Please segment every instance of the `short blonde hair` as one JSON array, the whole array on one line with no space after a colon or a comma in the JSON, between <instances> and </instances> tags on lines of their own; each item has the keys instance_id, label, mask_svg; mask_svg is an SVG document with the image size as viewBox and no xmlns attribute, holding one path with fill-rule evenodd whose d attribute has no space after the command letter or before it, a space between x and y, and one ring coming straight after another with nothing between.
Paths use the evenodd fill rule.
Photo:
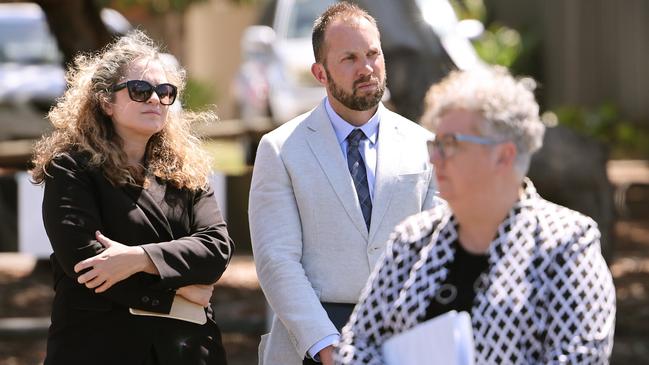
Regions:
<instances>
[{"instance_id":1,"label":"short blonde hair","mask_svg":"<svg viewBox=\"0 0 649 365\"><path fill-rule=\"evenodd\" d=\"M89 155L89 166L101 168L107 179L117 186L129 183L137 183L138 171L128 165L121 138L116 134L112 121L102 108L102 103L114 102L113 86L126 74L128 66L140 59L160 62L170 83L177 86L179 100L186 83L186 71L179 66L165 61L159 47L143 32L135 29L95 54L77 56L73 65L66 75L68 89L47 116L55 128L52 134L41 139L36 145L33 160L32 178L35 183L43 183L47 175L47 167L57 155L67 152L83 152ZM210 167L208 155L201 149L200 142L190 131L190 125L195 121L209 121L217 117L211 112L195 113L170 107L163 129L151 137L146 147L145 156L148 170L156 176L168 181L178 188L200 189L207 186Z\"/></svg>"},{"instance_id":2,"label":"short blonde hair","mask_svg":"<svg viewBox=\"0 0 649 365\"><path fill-rule=\"evenodd\" d=\"M538 150L542 145L545 128L539 117L539 106L535 99L533 91L536 87L536 82L529 77L515 78L504 67L496 66L490 66L466 71L453 71L439 83L431 87L426 96L425 101L426 109L420 123L433 132L436 128L439 120L442 115L452 109L461 109L476 112L485 117L485 123L481 123L479 130L483 135L501 141L507 140L512 142L516 145L517 151L516 169L522 177L527 173L532 154Z\"/></svg>"}]
</instances>

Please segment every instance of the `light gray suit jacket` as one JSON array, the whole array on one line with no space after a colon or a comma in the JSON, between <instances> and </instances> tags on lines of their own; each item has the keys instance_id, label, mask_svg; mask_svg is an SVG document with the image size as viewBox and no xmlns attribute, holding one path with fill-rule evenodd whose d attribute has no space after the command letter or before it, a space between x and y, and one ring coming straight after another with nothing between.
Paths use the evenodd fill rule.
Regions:
<instances>
[{"instance_id":1,"label":"light gray suit jacket","mask_svg":"<svg viewBox=\"0 0 649 365\"><path fill-rule=\"evenodd\" d=\"M371 225L367 230L348 168L323 102L313 110L290 121L264 136L259 144L250 191L249 217L253 251L260 284L275 314L270 334L262 336L259 352L261 365L298 365L308 349L321 339L337 331L319 302L356 303L373 267L381 256L390 234L395 226L408 216L429 208L432 204L435 191L425 140L431 136L430 132L410 121L385 109L379 127L376 175Z\"/></svg>"}]
</instances>

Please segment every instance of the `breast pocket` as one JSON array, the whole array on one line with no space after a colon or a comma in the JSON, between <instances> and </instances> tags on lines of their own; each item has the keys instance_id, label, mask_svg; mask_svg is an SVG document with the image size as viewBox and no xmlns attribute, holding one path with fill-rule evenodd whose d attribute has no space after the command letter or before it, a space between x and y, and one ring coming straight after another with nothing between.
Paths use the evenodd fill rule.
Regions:
<instances>
[{"instance_id":1,"label":"breast pocket","mask_svg":"<svg viewBox=\"0 0 649 365\"><path fill-rule=\"evenodd\" d=\"M428 189L430 170L418 171L420 172L400 174L397 179L397 201L399 205L405 208L410 215L420 211L426 196Z\"/></svg>"},{"instance_id":2,"label":"breast pocket","mask_svg":"<svg viewBox=\"0 0 649 365\"><path fill-rule=\"evenodd\" d=\"M398 180L402 182L417 182L420 180L427 180L429 172L429 170L425 170L417 172L400 174L398 176Z\"/></svg>"}]
</instances>

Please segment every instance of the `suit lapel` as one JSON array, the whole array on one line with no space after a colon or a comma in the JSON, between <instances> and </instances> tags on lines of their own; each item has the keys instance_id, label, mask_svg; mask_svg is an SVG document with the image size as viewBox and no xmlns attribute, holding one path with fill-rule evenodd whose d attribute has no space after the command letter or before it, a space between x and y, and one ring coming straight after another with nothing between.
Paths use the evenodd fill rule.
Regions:
<instances>
[{"instance_id":1,"label":"suit lapel","mask_svg":"<svg viewBox=\"0 0 649 365\"><path fill-rule=\"evenodd\" d=\"M313 112L306 122L306 125L310 133L307 134L307 142L339 199L342 205L353 223L362 235L367 238L368 234L367 228L361 211L351 177L348 170L334 131L325 109L323 101Z\"/></svg>"},{"instance_id":2,"label":"suit lapel","mask_svg":"<svg viewBox=\"0 0 649 365\"><path fill-rule=\"evenodd\" d=\"M391 199L395 190L399 164L401 159L402 147L401 149L402 136L396 123L391 119L388 111L385 110L380 122L378 136L379 140L374 194L371 225L369 237L371 241L378 230L389 205Z\"/></svg>"},{"instance_id":3,"label":"suit lapel","mask_svg":"<svg viewBox=\"0 0 649 365\"><path fill-rule=\"evenodd\" d=\"M160 238L162 240L170 240L174 239L170 225L164 213L148 191L137 186L127 185L122 188L135 202L137 207L141 210L153 229ZM161 188L156 181L151 181L152 188Z\"/></svg>"}]
</instances>

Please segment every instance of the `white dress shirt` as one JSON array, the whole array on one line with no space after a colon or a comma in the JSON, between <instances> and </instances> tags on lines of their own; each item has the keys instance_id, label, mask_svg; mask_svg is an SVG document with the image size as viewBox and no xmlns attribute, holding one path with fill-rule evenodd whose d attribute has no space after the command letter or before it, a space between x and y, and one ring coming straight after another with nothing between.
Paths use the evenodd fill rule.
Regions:
<instances>
[{"instance_id":1,"label":"white dress shirt","mask_svg":"<svg viewBox=\"0 0 649 365\"><path fill-rule=\"evenodd\" d=\"M367 138L361 140L359 146L360 152L366 167L370 197L373 201L374 186L376 173L376 166L378 151L378 136L380 119L384 106L379 103L377 111L364 125L357 127L347 122L334 111L327 97L325 100L325 108L333 127L345 161L347 162L347 148L348 144L347 139L348 135L355 129L360 128ZM308 351L308 355L319 362L318 354L320 350L338 341L340 337L338 333L327 336L314 344Z\"/></svg>"},{"instance_id":2,"label":"white dress shirt","mask_svg":"<svg viewBox=\"0 0 649 365\"><path fill-rule=\"evenodd\" d=\"M347 148L348 144L347 139L348 135L355 129L360 128L367 138L361 140L359 146L360 153L365 163L367 175L370 197L373 198L376 171L377 155L379 141L378 136L380 120L384 106L380 103L376 112L364 125L357 127L347 122L334 111L327 97L325 103L325 109L331 122L345 160L347 163Z\"/></svg>"}]
</instances>

